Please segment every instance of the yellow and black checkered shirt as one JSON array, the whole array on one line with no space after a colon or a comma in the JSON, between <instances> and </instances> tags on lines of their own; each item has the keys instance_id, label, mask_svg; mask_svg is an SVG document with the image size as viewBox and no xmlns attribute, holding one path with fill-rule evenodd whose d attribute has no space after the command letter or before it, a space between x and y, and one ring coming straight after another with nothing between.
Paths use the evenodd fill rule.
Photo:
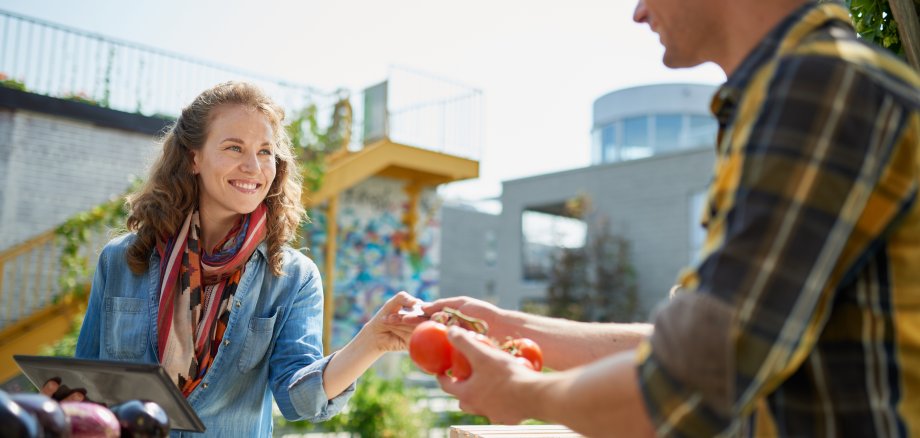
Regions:
<instances>
[{"instance_id":1,"label":"yellow and black checkered shirt","mask_svg":"<svg viewBox=\"0 0 920 438\"><path fill-rule=\"evenodd\" d=\"M838 5L808 3L777 26L745 60L713 98L713 111L720 123L716 164L703 220L708 233L699 263L680 275L678 293L656 313L654 334L638 348L639 377L645 405L660 436L842 436L865 437L920 436L920 96L920 76L896 58L857 39L845 8Z\"/></svg>"}]
</instances>

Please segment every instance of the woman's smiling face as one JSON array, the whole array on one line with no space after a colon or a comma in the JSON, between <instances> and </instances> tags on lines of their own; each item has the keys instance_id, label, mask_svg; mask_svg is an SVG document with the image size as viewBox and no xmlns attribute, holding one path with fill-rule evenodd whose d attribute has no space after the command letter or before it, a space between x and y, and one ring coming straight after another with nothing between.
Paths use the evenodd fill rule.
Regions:
<instances>
[{"instance_id":1,"label":"woman's smiling face","mask_svg":"<svg viewBox=\"0 0 920 438\"><path fill-rule=\"evenodd\" d=\"M275 177L276 168L273 131L268 117L257 110L240 105L225 105L214 109L209 123L207 139L201 149L193 151L193 168L199 179L199 209L203 216L218 220L225 220L237 215L251 213L265 199Z\"/></svg>"}]
</instances>

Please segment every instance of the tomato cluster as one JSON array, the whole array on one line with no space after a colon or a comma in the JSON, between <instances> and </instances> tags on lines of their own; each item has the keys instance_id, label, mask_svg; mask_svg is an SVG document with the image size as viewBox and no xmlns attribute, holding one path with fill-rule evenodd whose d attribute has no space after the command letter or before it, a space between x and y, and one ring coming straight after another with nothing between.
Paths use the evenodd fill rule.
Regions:
<instances>
[{"instance_id":1,"label":"tomato cluster","mask_svg":"<svg viewBox=\"0 0 920 438\"><path fill-rule=\"evenodd\" d=\"M428 373L438 375L449 375L459 380L466 380L472 373L471 366L467 358L449 342L447 334L448 325L457 325L477 332L477 340L494 348L498 348L516 357L519 363L537 371L542 369L543 361L542 352L538 344L527 338L510 339L501 345L485 335L487 328L481 321L470 318L454 310L446 309L447 316L441 315L433 316L431 320L419 324L414 330L409 342L409 354L414 363L422 370Z\"/></svg>"}]
</instances>

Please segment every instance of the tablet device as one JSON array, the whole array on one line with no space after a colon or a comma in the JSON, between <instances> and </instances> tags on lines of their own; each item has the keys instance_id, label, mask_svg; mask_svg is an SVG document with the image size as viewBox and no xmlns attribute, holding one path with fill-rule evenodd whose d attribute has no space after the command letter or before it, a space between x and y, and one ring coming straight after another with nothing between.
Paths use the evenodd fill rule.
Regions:
<instances>
[{"instance_id":1,"label":"tablet device","mask_svg":"<svg viewBox=\"0 0 920 438\"><path fill-rule=\"evenodd\" d=\"M131 400L146 400L156 402L164 409L170 421L171 429L198 432L205 432L205 426L185 398L159 364L84 359L65 357L14 355L14 359L27 378L38 388L43 387L46 382L55 376L61 378L63 384L71 388L85 388L89 399L110 406Z\"/></svg>"}]
</instances>

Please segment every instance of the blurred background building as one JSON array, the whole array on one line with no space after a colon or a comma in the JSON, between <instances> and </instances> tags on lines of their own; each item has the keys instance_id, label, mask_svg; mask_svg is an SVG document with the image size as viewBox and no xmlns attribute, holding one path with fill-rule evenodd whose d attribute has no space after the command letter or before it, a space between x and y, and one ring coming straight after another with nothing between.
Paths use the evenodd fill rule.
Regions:
<instances>
[{"instance_id":1,"label":"blurred background building","mask_svg":"<svg viewBox=\"0 0 920 438\"><path fill-rule=\"evenodd\" d=\"M446 205L443 212L441 295L471 295L513 308L545 303L554 265L561 250L586 247L603 227L630 242L631 263L635 271L640 307L633 318L643 321L655 304L666 296L679 271L690 263L702 244L703 234L698 222L713 162L717 124L708 109L714 86L689 84L660 84L617 90L601 96L594 102L592 130L592 166L505 181L501 196L490 209L471 205ZM573 212L568 205L574 200L587 203L587 211Z\"/></svg>"}]
</instances>

